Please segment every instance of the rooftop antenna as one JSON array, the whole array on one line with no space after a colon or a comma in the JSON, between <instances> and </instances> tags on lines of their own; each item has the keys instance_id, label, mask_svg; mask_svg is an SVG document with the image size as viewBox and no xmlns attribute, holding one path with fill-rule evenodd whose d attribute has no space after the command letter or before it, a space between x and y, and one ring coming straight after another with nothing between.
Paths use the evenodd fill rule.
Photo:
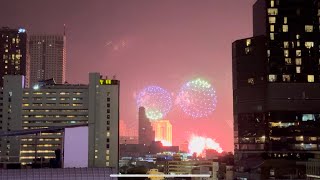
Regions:
<instances>
[{"instance_id":1,"label":"rooftop antenna","mask_svg":"<svg viewBox=\"0 0 320 180\"><path fill-rule=\"evenodd\" d=\"M66 24L64 24L64 36L66 36Z\"/></svg>"}]
</instances>

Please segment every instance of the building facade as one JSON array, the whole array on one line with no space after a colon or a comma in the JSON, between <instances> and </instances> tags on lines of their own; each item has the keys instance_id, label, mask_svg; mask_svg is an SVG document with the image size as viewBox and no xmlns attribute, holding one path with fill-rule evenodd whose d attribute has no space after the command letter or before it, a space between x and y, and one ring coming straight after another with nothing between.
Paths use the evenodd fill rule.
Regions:
<instances>
[{"instance_id":1,"label":"building facade","mask_svg":"<svg viewBox=\"0 0 320 180\"><path fill-rule=\"evenodd\" d=\"M172 146L172 125L169 120L159 120L152 122L152 126L155 133L155 141L161 141L164 146Z\"/></svg>"},{"instance_id":2,"label":"building facade","mask_svg":"<svg viewBox=\"0 0 320 180\"><path fill-rule=\"evenodd\" d=\"M139 110L138 119L139 117L139 128L138 132L139 144L143 144L147 146L149 146L155 139L155 133L152 127L150 120L147 118L145 109L144 107L140 107Z\"/></svg>"},{"instance_id":3,"label":"building facade","mask_svg":"<svg viewBox=\"0 0 320 180\"><path fill-rule=\"evenodd\" d=\"M65 83L66 79L66 35L31 35L29 38L30 65L30 85L35 85L38 81L52 78L57 82L55 83L61 84Z\"/></svg>"},{"instance_id":4,"label":"building facade","mask_svg":"<svg viewBox=\"0 0 320 180\"><path fill-rule=\"evenodd\" d=\"M26 80L24 86L28 88L29 80L29 62L28 45L27 34L25 29L11 29L7 27L0 28L0 77L1 75L0 82L0 87L3 87L4 75L21 75L25 76Z\"/></svg>"},{"instance_id":5,"label":"building facade","mask_svg":"<svg viewBox=\"0 0 320 180\"><path fill-rule=\"evenodd\" d=\"M241 174L259 174L250 179L281 178L305 178L305 166L300 163L320 153L320 133L319 129L320 121L320 96L318 92L320 88L320 42L319 37L320 5L318 0L290 1L268 0L257 0L253 7L254 37L238 40L233 43L233 79L234 113L235 169L237 178L246 178Z\"/></svg>"},{"instance_id":6,"label":"building facade","mask_svg":"<svg viewBox=\"0 0 320 180\"><path fill-rule=\"evenodd\" d=\"M5 76L4 88L1 91L1 104L0 129L5 132L24 130L31 130L45 128L62 127L89 124L89 153L88 157L89 167L112 167L117 168L118 161L119 141L119 81L115 80L105 80L100 78L100 74L96 73L90 73L90 78L89 85L49 84L43 84L24 89L21 85L23 80L23 76ZM55 150L59 149L63 150L63 131L59 132L41 133L12 137L0 137L0 164L20 163L23 165L31 164L37 158L48 160L55 157Z\"/></svg>"}]
</instances>

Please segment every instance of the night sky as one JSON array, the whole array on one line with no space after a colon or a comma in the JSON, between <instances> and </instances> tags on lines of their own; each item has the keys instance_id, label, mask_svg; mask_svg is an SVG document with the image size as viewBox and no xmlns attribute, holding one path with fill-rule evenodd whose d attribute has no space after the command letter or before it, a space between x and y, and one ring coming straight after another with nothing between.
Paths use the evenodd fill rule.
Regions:
<instances>
[{"instance_id":1,"label":"night sky","mask_svg":"<svg viewBox=\"0 0 320 180\"><path fill-rule=\"evenodd\" d=\"M216 90L218 98L217 108L213 115L204 119L192 119L184 115L179 108L175 107L168 115L167 119L171 120L173 125L173 144L178 145L194 133L216 139L225 151L233 151L233 131L231 65L231 44L234 40L252 36L252 6L255 0L118 0L26 0L0 0L1 7L0 16L0 26L7 26L12 28L25 27L30 34L41 33L63 33L63 23L67 28L67 82L72 83L88 83L88 72L99 72L110 77L114 75L121 81L121 102L120 119L124 121L128 127L137 127L137 114L135 104L135 95L143 88L148 85L158 85L169 90L175 96L183 82L196 77L202 77L211 81Z\"/></svg>"}]
</instances>

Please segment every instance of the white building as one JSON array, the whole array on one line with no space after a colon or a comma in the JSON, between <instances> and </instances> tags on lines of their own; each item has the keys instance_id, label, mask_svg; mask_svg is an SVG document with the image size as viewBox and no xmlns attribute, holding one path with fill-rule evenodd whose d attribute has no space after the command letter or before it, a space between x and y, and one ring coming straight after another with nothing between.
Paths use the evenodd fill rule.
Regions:
<instances>
[{"instance_id":1,"label":"white building","mask_svg":"<svg viewBox=\"0 0 320 180\"><path fill-rule=\"evenodd\" d=\"M58 84L62 84L65 82L66 66L66 39L65 35L31 35L29 38L30 67L30 85L32 86L40 80L50 79L53 78Z\"/></svg>"},{"instance_id":2,"label":"white building","mask_svg":"<svg viewBox=\"0 0 320 180\"><path fill-rule=\"evenodd\" d=\"M61 127L79 125L89 125L88 150L88 167L113 167L117 168L119 155L119 90L120 82L117 80L112 80L102 79L99 73L90 73L90 78L89 85L49 84L53 82L46 82L37 85L29 89L22 89L23 80L23 76L5 76L4 81L4 86L0 93L0 133L25 130L25 131L43 128ZM35 158L44 158L48 160L55 157L55 149L63 149L63 131L59 132L45 133L39 133L36 135L28 135L12 137L0 137L0 164L15 163L19 162L23 165L30 164Z\"/></svg>"}]
</instances>

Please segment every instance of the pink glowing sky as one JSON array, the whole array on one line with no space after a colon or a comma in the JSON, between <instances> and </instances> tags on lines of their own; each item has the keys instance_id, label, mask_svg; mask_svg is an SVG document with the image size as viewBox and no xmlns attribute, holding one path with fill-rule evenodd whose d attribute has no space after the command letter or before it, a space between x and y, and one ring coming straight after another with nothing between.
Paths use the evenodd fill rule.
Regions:
<instances>
[{"instance_id":1,"label":"pink glowing sky","mask_svg":"<svg viewBox=\"0 0 320 180\"><path fill-rule=\"evenodd\" d=\"M202 77L210 80L216 89L218 100L217 108L213 115L205 119L191 119L183 115L179 109L175 107L166 118L172 121L173 127L173 143L177 145L186 140L194 133L216 139L224 150L233 151L231 63L231 44L234 40L252 36L252 6L255 0L89 0L68 1L64 0L48 0L44 1L34 0L23 1L19 0L1 0L0 26L17 27L21 26L33 33L62 33L64 22L67 26L67 80L71 83L88 83L88 72L99 72L111 76L116 75L121 82L121 117L130 127L135 126L137 117L135 105L134 94L147 85L158 85L176 94L182 84L191 78Z\"/></svg>"}]
</instances>

